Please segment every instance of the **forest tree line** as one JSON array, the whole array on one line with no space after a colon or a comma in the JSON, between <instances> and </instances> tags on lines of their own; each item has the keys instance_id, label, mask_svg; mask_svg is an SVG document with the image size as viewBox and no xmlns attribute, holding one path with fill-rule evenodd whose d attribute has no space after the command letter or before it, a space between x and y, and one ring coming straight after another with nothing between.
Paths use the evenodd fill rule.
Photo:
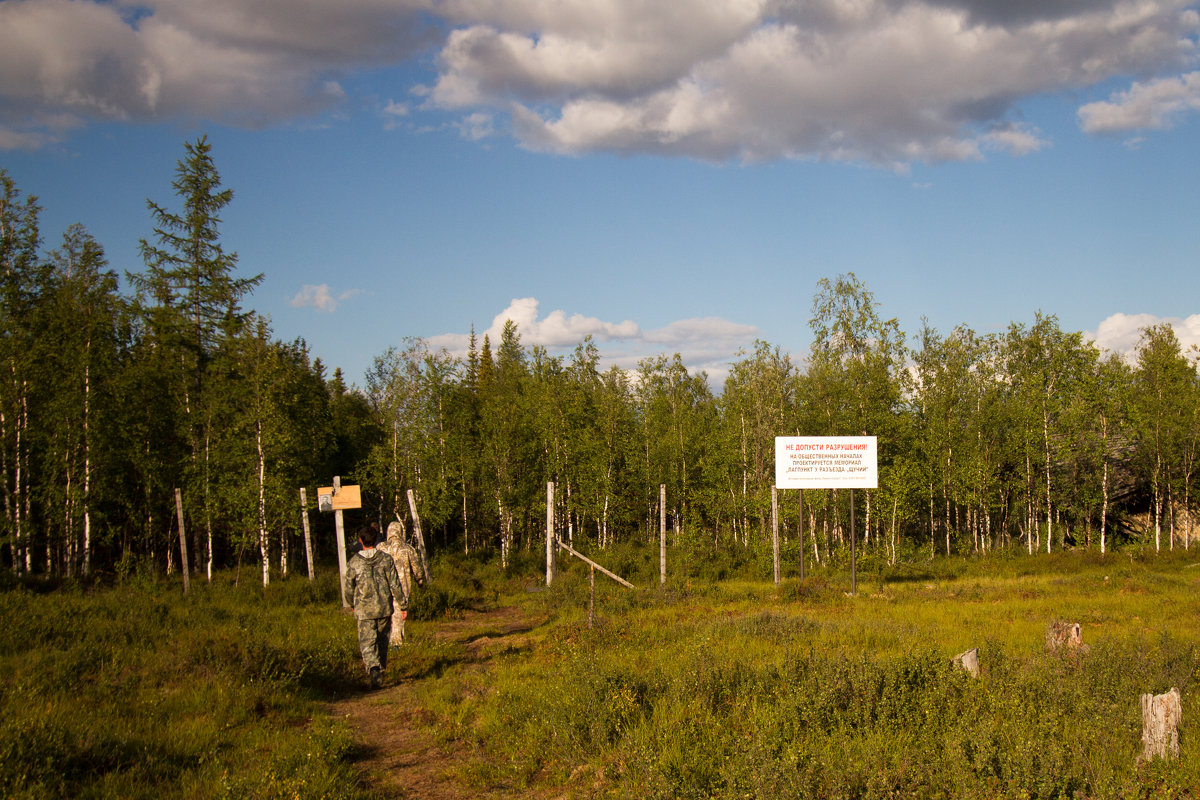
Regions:
<instances>
[{"instance_id":1,"label":"forest tree line","mask_svg":"<svg viewBox=\"0 0 1200 800\"><path fill-rule=\"evenodd\" d=\"M48 252L39 229L40 207L0 169L0 475L4 513L0 560L15 572L72 575L144 565L179 568L175 488L181 489L192 569L207 571L253 561L265 582L294 568L301 533L300 487L311 498L336 475L363 488L362 522L410 521L406 493L412 489L431 547L497 552L502 562L546 539L546 483L554 482L558 536L589 549L658 536L660 484L674 544L703 550L769 547L776 435L873 435L879 438L879 489L855 493L859 547L882 557L1085 547L1103 550L1130 539L1160 549L1191 545L1200 416L1196 350L1185 352L1168 324L1145 328L1133 359L1100 351L1079 332L1063 331L1052 314L987 335L962 326L943 334L925 323L914 337L880 314L873 293L852 274L819 281L812 301L812 349L798 364L781 347L760 341L737 356L719 393L676 354L643 359L634 370L600 369L601 352L589 337L565 357L522 344L517 326L509 321L496 341L473 335L465 358L411 339L375 358L360 390L310 356L305 342L275 340L268 320L243 306L262 275L244 276L220 239L220 214L234 196L222 185L206 137L187 143L172 184L178 209L148 201L148 234L141 242L142 269L126 273L129 295L86 228L74 224ZM792 492L782 492L780 526L787 545L825 563L848 548L849 492L807 491L802 521Z\"/></svg>"}]
</instances>

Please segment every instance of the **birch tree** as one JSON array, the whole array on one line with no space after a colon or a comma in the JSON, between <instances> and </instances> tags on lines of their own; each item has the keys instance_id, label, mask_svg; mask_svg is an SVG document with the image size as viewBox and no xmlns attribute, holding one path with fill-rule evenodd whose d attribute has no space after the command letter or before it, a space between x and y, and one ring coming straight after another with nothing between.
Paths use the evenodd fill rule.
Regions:
<instances>
[{"instance_id":1,"label":"birch tree","mask_svg":"<svg viewBox=\"0 0 1200 800\"><path fill-rule=\"evenodd\" d=\"M34 564L31 544L32 486L36 484L31 473L31 410L33 341L37 335L34 320L36 302L46 282L46 269L39 257L40 238L39 223L40 208L34 196L23 196L5 170L0 169L0 371L0 485L4 509L4 538L9 546L12 568L19 573L32 572Z\"/></svg>"}]
</instances>

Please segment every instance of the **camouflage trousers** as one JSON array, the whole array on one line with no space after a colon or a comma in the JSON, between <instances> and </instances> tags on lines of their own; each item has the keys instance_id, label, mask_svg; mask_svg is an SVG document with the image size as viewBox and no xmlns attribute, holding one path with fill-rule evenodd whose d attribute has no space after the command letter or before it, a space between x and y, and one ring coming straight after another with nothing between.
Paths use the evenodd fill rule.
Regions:
<instances>
[{"instance_id":1,"label":"camouflage trousers","mask_svg":"<svg viewBox=\"0 0 1200 800\"><path fill-rule=\"evenodd\" d=\"M398 646L404 643L405 637L405 620L402 615L402 611L398 609L392 614L391 621L390 644L393 646Z\"/></svg>"},{"instance_id":2,"label":"camouflage trousers","mask_svg":"<svg viewBox=\"0 0 1200 800\"><path fill-rule=\"evenodd\" d=\"M386 671L389 643L392 626L392 618L388 617L378 618L361 619L357 621L358 640L365 668L369 672L374 666Z\"/></svg>"}]
</instances>

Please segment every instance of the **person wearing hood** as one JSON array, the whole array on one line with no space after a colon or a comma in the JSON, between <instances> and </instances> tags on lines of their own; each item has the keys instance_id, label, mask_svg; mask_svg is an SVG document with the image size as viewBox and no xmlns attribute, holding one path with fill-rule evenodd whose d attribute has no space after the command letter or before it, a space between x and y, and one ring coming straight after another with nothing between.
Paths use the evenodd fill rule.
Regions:
<instances>
[{"instance_id":1,"label":"person wearing hood","mask_svg":"<svg viewBox=\"0 0 1200 800\"><path fill-rule=\"evenodd\" d=\"M352 598L352 606L357 623L359 645L372 688L378 688L381 684L387 661L393 613L398 608L402 616L407 613L408 595L397 571L393 558L376 548L377 530L365 525L357 532L362 549L351 558L347 565L344 588L347 597Z\"/></svg>"},{"instance_id":2,"label":"person wearing hood","mask_svg":"<svg viewBox=\"0 0 1200 800\"><path fill-rule=\"evenodd\" d=\"M424 585L426 577L417 551L407 543L404 527L400 522L392 522L388 525L386 542L379 545L378 549L382 550L392 557L395 563L406 597L411 599L413 580L419 585ZM398 610L393 613L391 632L391 646L397 647L405 642L404 628L407 610Z\"/></svg>"}]
</instances>

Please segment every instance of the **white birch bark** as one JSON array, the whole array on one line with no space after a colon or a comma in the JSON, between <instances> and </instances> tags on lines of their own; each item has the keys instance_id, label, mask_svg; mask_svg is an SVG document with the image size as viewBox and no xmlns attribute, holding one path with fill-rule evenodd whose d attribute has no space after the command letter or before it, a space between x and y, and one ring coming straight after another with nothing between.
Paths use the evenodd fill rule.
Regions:
<instances>
[{"instance_id":1,"label":"white birch bark","mask_svg":"<svg viewBox=\"0 0 1200 800\"><path fill-rule=\"evenodd\" d=\"M269 559L269 544L267 535L265 513L265 455L262 440L262 423L260 419L256 423L256 443L258 459L258 498L257 517L262 569L263 587L269 585L270 578Z\"/></svg>"}]
</instances>

